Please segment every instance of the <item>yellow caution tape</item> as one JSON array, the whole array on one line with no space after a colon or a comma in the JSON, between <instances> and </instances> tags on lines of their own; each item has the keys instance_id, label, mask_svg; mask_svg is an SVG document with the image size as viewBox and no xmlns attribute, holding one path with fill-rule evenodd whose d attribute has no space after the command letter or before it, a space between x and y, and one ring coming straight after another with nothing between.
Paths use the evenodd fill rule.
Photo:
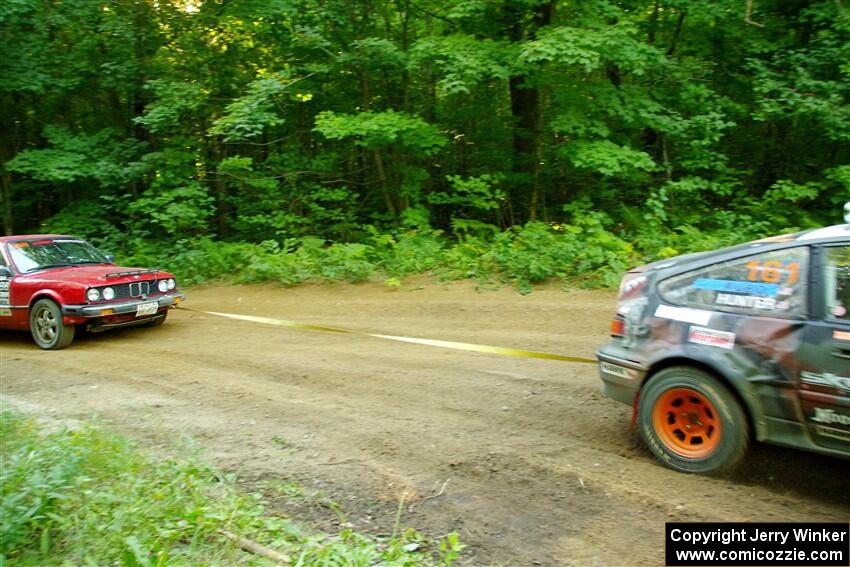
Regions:
<instances>
[{"instance_id":1,"label":"yellow caution tape","mask_svg":"<svg viewBox=\"0 0 850 567\"><path fill-rule=\"evenodd\" d=\"M197 310L180 306L179 309L227 318L283 327L314 331L350 334L408 343L418 344L450 349L517 357L537 358L587 364L596 364L597 360L585 358L511 348L443 340L380 334L350 329L304 323L295 321L247 315Z\"/></svg>"}]
</instances>

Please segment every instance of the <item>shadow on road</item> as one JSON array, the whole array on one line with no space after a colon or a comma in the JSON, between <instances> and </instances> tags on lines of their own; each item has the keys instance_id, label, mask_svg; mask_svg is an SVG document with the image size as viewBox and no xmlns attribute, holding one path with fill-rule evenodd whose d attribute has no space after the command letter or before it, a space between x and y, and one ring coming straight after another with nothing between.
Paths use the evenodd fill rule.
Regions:
<instances>
[{"instance_id":1,"label":"shadow on road","mask_svg":"<svg viewBox=\"0 0 850 567\"><path fill-rule=\"evenodd\" d=\"M149 333L159 329L153 329L142 325L112 329L102 332L93 333L78 327L75 333L74 341L68 348L72 349L96 346L98 341L103 341L116 340L121 337L130 336L135 333ZM17 348L26 348L35 351L39 349L33 340L29 330L22 331L0 330L0 343L4 346L13 346Z\"/></svg>"},{"instance_id":2,"label":"shadow on road","mask_svg":"<svg viewBox=\"0 0 850 567\"><path fill-rule=\"evenodd\" d=\"M761 444L754 444L746 460L730 479L736 482L763 486L780 493L784 493L826 503L850 506L850 461L834 457L781 447Z\"/></svg>"}]
</instances>

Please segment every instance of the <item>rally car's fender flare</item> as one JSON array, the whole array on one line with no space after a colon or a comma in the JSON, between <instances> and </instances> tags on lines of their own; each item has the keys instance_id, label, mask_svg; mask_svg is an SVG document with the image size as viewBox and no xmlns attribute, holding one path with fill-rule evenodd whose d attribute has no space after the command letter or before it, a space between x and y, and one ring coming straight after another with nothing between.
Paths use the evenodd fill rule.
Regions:
<instances>
[{"instance_id":1,"label":"rally car's fender flare","mask_svg":"<svg viewBox=\"0 0 850 567\"><path fill-rule=\"evenodd\" d=\"M61 308L63 304L61 295L53 290L47 289L43 289L34 293L31 298L27 307L28 309L32 309L33 305L38 301L42 299L48 299L54 302Z\"/></svg>"},{"instance_id":2,"label":"rally car's fender flare","mask_svg":"<svg viewBox=\"0 0 850 567\"><path fill-rule=\"evenodd\" d=\"M741 373L731 371L728 365L722 364L712 357L699 355L695 356L693 350L686 354L680 349L672 349L650 362L645 377L635 398L635 408L642 391L655 374L666 368L677 366L688 366L701 369L715 376L724 384L740 403L747 417L750 431L754 438L760 441L767 437L767 426L764 420L760 418L764 412L758 396L754 393L752 385Z\"/></svg>"}]
</instances>

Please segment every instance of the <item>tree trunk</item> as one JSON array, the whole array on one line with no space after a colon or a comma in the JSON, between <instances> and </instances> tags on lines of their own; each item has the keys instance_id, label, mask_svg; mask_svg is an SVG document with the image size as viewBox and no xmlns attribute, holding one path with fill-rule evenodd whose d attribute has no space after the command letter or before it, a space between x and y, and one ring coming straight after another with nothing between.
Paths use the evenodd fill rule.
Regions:
<instances>
[{"instance_id":1,"label":"tree trunk","mask_svg":"<svg viewBox=\"0 0 850 567\"><path fill-rule=\"evenodd\" d=\"M520 201L528 203L527 219L536 220L539 201L540 184L538 151L541 135L541 109L539 89L524 84L529 77L525 75L518 75L510 78L509 87L512 115L514 120L513 141L513 171L516 175L518 192L528 194ZM511 29L511 41L516 42L535 39L537 29L551 23L554 12L554 2L548 2L537 7L534 19L535 26L529 30L522 26L522 14L518 13L514 14L514 24Z\"/></svg>"},{"instance_id":2,"label":"tree trunk","mask_svg":"<svg viewBox=\"0 0 850 567\"><path fill-rule=\"evenodd\" d=\"M387 179L383 163L382 157L379 150L373 150L373 154L380 186L388 212L394 217L397 215L397 210L394 203L387 184Z\"/></svg>"},{"instance_id":3,"label":"tree trunk","mask_svg":"<svg viewBox=\"0 0 850 567\"><path fill-rule=\"evenodd\" d=\"M11 173L6 169L5 164L14 156L17 134L17 128L15 128L13 134L8 141L8 144L0 144L0 217L2 217L2 225L3 233L8 236L13 234L12 204L11 201Z\"/></svg>"},{"instance_id":4,"label":"tree trunk","mask_svg":"<svg viewBox=\"0 0 850 567\"><path fill-rule=\"evenodd\" d=\"M228 232L228 218L230 214L230 207L227 201L227 188L226 183L223 177L220 173L216 173L212 183L213 188L216 201L216 223L218 238L224 238ZM213 164L208 164L217 168L219 163L224 159L225 153L222 149L218 140L213 140L212 147L212 152Z\"/></svg>"},{"instance_id":5,"label":"tree trunk","mask_svg":"<svg viewBox=\"0 0 850 567\"><path fill-rule=\"evenodd\" d=\"M13 234L12 210L11 203L11 175L4 167L0 166L2 172L0 175L0 204L2 204L2 217L3 233L8 236Z\"/></svg>"},{"instance_id":6,"label":"tree trunk","mask_svg":"<svg viewBox=\"0 0 850 567\"><path fill-rule=\"evenodd\" d=\"M402 29L402 50L407 55L410 44L410 34L409 27L410 11L409 0L405 0L399 7L403 6ZM402 72L402 107L405 112L410 111L410 74L406 65Z\"/></svg>"},{"instance_id":7,"label":"tree trunk","mask_svg":"<svg viewBox=\"0 0 850 567\"><path fill-rule=\"evenodd\" d=\"M672 57L675 51L682 32L683 24L687 14L685 11L681 11L677 20L676 26L670 45L666 53L667 57Z\"/></svg>"},{"instance_id":8,"label":"tree trunk","mask_svg":"<svg viewBox=\"0 0 850 567\"><path fill-rule=\"evenodd\" d=\"M654 44L657 30L658 23L659 7L659 0L655 0L653 10L648 23L647 42L650 46Z\"/></svg>"}]
</instances>

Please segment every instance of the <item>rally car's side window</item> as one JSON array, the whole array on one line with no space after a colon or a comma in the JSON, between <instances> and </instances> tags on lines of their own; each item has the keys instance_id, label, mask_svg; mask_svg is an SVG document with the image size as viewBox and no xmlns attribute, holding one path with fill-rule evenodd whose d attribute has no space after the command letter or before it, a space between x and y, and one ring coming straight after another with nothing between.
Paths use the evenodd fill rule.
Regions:
<instances>
[{"instance_id":1,"label":"rally car's side window","mask_svg":"<svg viewBox=\"0 0 850 567\"><path fill-rule=\"evenodd\" d=\"M826 304L826 315L828 319L850 321L850 246L826 247L825 261L824 285Z\"/></svg>"},{"instance_id":2,"label":"rally car's side window","mask_svg":"<svg viewBox=\"0 0 850 567\"><path fill-rule=\"evenodd\" d=\"M809 247L803 246L738 258L718 263L667 279L659 285L659 290L663 299L673 304L742 314L789 318L800 318L806 315L807 278L809 259Z\"/></svg>"}]
</instances>

